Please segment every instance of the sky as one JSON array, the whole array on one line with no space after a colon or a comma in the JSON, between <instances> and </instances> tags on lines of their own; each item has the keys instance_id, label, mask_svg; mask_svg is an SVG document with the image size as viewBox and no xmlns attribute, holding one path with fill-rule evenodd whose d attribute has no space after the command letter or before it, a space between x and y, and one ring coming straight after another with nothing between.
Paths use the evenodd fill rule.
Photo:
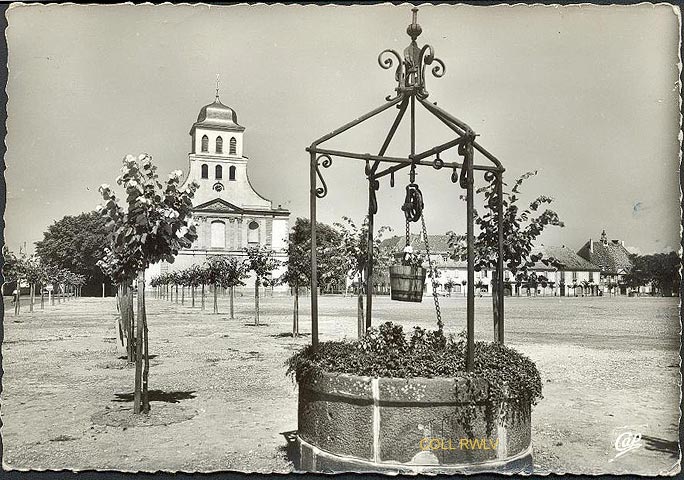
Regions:
<instances>
[{"instance_id":1,"label":"sky","mask_svg":"<svg viewBox=\"0 0 684 480\"><path fill-rule=\"evenodd\" d=\"M25 241L29 252L54 220L94 209L101 200L96 188L103 183L113 184L125 154L150 153L162 174L178 169L187 172L191 127L201 107L213 101L219 73L221 101L236 110L239 123L246 127L244 147L251 184L259 193L292 212L292 218L309 216L309 157L304 148L318 138L381 104L396 86L392 70L380 69L376 56L387 47L402 52L410 40L405 31L411 17L410 5L341 6L35 5L18 5L7 10L9 59L6 176L7 181L6 244L16 252ZM539 241L579 249L589 238L598 239L602 230L643 254L678 249L680 234L679 183L679 15L672 6L643 4L630 6L509 6L421 5L418 20L423 29L418 44L430 43L447 68L443 78L427 77L429 99L470 125L479 136L477 141L501 160L509 186L522 172L539 171L523 187L523 201L542 194L554 197L553 205L566 227L548 229ZM337 158L323 173L330 193L318 202L318 220L333 224L345 215L360 220L367 210L367 188L362 161ZM450 181L450 173L423 166L416 177L424 195L428 233L465 232L465 203L458 198L464 192ZM397 111L392 110L330 142L329 147L376 154ZM404 231L402 206L407 174L400 174L393 189L386 178L380 184L376 225L390 225L398 236ZM453 138L437 120L418 111L417 146L420 151ZM407 156L408 129L402 126L388 155ZM458 160L453 150L441 158L449 161Z\"/></svg>"}]
</instances>

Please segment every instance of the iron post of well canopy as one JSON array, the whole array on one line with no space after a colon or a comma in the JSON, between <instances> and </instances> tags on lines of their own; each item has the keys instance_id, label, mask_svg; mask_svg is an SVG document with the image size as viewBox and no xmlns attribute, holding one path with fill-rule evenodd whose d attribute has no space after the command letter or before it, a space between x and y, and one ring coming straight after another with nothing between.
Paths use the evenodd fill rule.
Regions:
<instances>
[{"instance_id":1,"label":"iron post of well canopy","mask_svg":"<svg viewBox=\"0 0 684 480\"><path fill-rule=\"evenodd\" d=\"M327 196L328 187L320 170L332 166L332 157L364 161L368 187L368 214L367 259L365 269L365 287L366 307L363 329L370 328L372 319L374 220L378 208L376 194L380 185L378 180L390 174L392 187L395 173L410 166L412 182L416 167L428 166L451 173L453 182L457 183L460 169L460 186L466 190L467 290L466 324L467 338L466 369L472 372L474 360L475 247L474 172L478 171L493 179L497 224L497 260L494 278L496 301L498 308L494 308L494 327L495 341L504 342L504 319L503 306L504 292L503 175L504 169L500 161L477 142L475 132L464 122L427 100L426 79L427 68L437 79L445 74L445 64L435 56L432 45L418 46L416 41L422 30L417 21L418 8L412 8L413 20L406 30L412 41L401 55L393 49L383 50L378 57L378 62L383 69L395 67L396 95L387 97L384 104L316 140L306 149L310 156L311 285L312 344L317 346L319 339L318 319L317 236L316 208L318 199ZM324 148L319 145L396 106L398 111L377 155ZM457 135L454 139L420 152L416 152L416 108L421 106ZM410 154L404 158L385 155L408 109L410 120ZM462 162L441 160L440 155L455 148L463 158ZM489 161L484 164L475 164L475 152Z\"/></svg>"}]
</instances>

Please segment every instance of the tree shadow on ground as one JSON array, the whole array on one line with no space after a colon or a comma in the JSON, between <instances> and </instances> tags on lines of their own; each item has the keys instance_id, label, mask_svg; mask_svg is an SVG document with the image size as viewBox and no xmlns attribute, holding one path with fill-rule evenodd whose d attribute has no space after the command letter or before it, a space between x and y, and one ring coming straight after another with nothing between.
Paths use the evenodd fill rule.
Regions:
<instances>
[{"instance_id":1,"label":"tree shadow on ground","mask_svg":"<svg viewBox=\"0 0 684 480\"><path fill-rule=\"evenodd\" d=\"M270 324L263 323L259 323L261 324L256 325L252 322L253 323L245 323L244 326L251 327L268 327L269 325Z\"/></svg>"},{"instance_id":2,"label":"tree shadow on ground","mask_svg":"<svg viewBox=\"0 0 684 480\"><path fill-rule=\"evenodd\" d=\"M292 332L284 332L276 334L270 335L268 336L270 337L277 338L292 337L294 337L293 336ZM310 333L301 333L296 336L293 338L305 337L310 336Z\"/></svg>"},{"instance_id":3,"label":"tree shadow on ground","mask_svg":"<svg viewBox=\"0 0 684 480\"><path fill-rule=\"evenodd\" d=\"M290 461L293 463L295 469L299 469L300 465L300 453L296 442L297 430L291 431L281 432L280 434L284 436L287 444L279 447L279 451Z\"/></svg>"},{"instance_id":4,"label":"tree shadow on ground","mask_svg":"<svg viewBox=\"0 0 684 480\"><path fill-rule=\"evenodd\" d=\"M679 458L679 443L676 441L664 440L666 439L644 435L640 438L645 441L645 449L647 450L660 452L669 454L673 458Z\"/></svg>"},{"instance_id":5,"label":"tree shadow on ground","mask_svg":"<svg viewBox=\"0 0 684 480\"><path fill-rule=\"evenodd\" d=\"M165 392L161 390L149 390L148 393L150 402L154 401L170 403L178 403L182 400L191 399L196 397L195 392L197 391L179 391ZM117 398L111 401L118 402L132 402L134 398L134 392L126 393L114 394Z\"/></svg>"}]
</instances>

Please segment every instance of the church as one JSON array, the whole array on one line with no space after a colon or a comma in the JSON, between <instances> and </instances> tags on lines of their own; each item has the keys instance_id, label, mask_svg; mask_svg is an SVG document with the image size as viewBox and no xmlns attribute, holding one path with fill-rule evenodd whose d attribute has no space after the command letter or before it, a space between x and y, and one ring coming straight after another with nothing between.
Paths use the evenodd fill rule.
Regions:
<instances>
[{"instance_id":1,"label":"church","mask_svg":"<svg viewBox=\"0 0 684 480\"><path fill-rule=\"evenodd\" d=\"M197 120L190 129L191 143L188 173L183 186L195 180L199 185L193 200L193 219L196 224L198 237L191 248L180 251L173 264L163 262L151 266L146 275L147 280L158 274L184 269L194 264L202 264L210 257L218 255L244 257L244 248L259 246L273 249L276 259L283 263L287 261L287 241L289 230L289 211L280 207L274 208L271 201L259 194L250 183L248 175L248 159L244 154L244 127L239 124L236 112L221 102L217 91L214 102L201 108ZM286 267L282 266L274 274L275 279L284 272ZM249 279L245 282L250 286L254 284Z\"/></svg>"}]
</instances>

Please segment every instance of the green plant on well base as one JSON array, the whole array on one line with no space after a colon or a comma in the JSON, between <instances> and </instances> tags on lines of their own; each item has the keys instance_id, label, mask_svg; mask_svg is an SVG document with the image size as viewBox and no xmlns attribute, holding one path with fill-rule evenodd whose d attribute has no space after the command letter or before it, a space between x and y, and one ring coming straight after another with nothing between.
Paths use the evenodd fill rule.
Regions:
<instances>
[{"instance_id":1,"label":"green plant on well base","mask_svg":"<svg viewBox=\"0 0 684 480\"><path fill-rule=\"evenodd\" d=\"M542 384L538 369L529 358L500 343L476 342L474 371L466 374L465 364L466 350L465 333L447 337L439 331L428 331L416 326L409 338L404 334L402 326L387 322L376 328L372 326L361 339L352 341L329 341L319 343L317 347L309 345L286 360L287 374L299 383L314 378L324 372L376 377L411 378L419 377L430 378L434 377L465 378L469 380L484 379L489 385L488 405L484 408L488 435L496 423L496 406L506 405L514 416L529 415L529 405L535 405L542 398ZM476 413L475 406L460 419L467 431L472 432L472 421Z\"/></svg>"}]
</instances>

